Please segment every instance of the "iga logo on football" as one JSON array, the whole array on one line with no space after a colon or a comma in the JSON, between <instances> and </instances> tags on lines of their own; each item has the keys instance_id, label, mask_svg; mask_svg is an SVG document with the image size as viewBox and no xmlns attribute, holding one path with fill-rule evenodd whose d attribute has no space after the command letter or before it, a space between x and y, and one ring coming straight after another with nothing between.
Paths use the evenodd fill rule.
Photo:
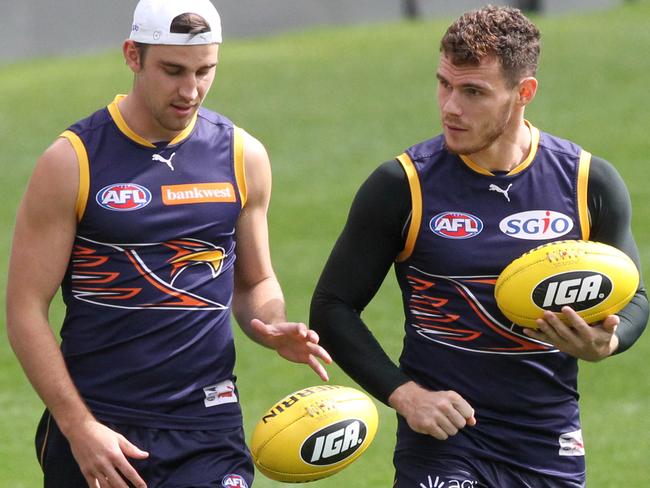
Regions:
<instances>
[{"instance_id":1,"label":"iga logo on football","mask_svg":"<svg viewBox=\"0 0 650 488\"><path fill-rule=\"evenodd\" d=\"M363 421L356 419L347 419L328 426L314 433L306 439L301 448L300 453L302 459L309 464L323 466L337 463L351 456L363 443L367 434L367 427Z\"/></svg>"},{"instance_id":2,"label":"iga logo on football","mask_svg":"<svg viewBox=\"0 0 650 488\"><path fill-rule=\"evenodd\" d=\"M102 188L96 195L96 201L102 207L109 210L118 211L131 211L141 209L150 203L152 198L151 192L143 186L132 183L117 183Z\"/></svg>"},{"instance_id":3,"label":"iga logo on football","mask_svg":"<svg viewBox=\"0 0 650 488\"><path fill-rule=\"evenodd\" d=\"M570 232L573 228L573 220L566 215L559 212L544 210L536 210L530 211L522 212L508 216L500 222L499 227L502 232L507 235L514 238L529 240L543 240L555 238L563 236Z\"/></svg>"},{"instance_id":4,"label":"iga logo on football","mask_svg":"<svg viewBox=\"0 0 650 488\"><path fill-rule=\"evenodd\" d=\"M454 239L465 239L477 236L483 230L483 222L477 217L468 213L460 212L447 211L434 216L430 221L429 226L432 232L437 235L445 238Z\"/></svg>"},{"instance_id":5,"label":"iga logo on football","mask_svg":"<svg viewBox=\"0 0 650 488\"><path fill-rule=\"evenodd\" d=\"M612 281L604 274L588 271L574 271L561 273L548 278L537 285L532 292L532 298L535 304L541 308L555 312L560 312L563 306L569 305L578 312L591 308L606 300L613 290Z\"/></svg>"}]
</instances>

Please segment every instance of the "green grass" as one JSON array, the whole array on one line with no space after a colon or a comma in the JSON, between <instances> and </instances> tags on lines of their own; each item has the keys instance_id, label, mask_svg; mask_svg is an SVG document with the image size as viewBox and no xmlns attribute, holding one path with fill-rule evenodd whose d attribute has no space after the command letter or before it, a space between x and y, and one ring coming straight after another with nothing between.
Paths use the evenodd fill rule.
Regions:
<instances>
[{"instance_id":1,"label":"green grass","mask_svg":"<svg viewBox=\"0 0 650 488\"><path fill-rule=\"evenodd\" d=\"M274 265L284 287L291 319L306 320L312 289L346 216L354 192L372 168L409 146L438 132L434 77L438 41L450 19L440 21L324 29L263 39L227 42L222 48L218 77L206 105L229 116L264 142L273 160L274 192L269 218ZM573 140L615 164L628 182L634 205L634 228L647 275L650 263L650 165L646 162L650 152L649 123L644 102L650 75L650 61L645 52L650 42L650 2L643 0L609 12L537 19L543 34L543 52L539 75L541 91L526 115L537 127ZM35 60L0 67L0 133L2 188L0 211L0 256L8 256L16 206L37 157L64 128L130 88L131 78L117 49L112 53L89 57ZM647 455L650 450L650 376L644 371L650 350L650 335L645 335L629 353L598 364L582 363L580 381L590 487L645 487L650 477ZM33 487L42 484L32 445L33 433L42 405L29 386L5 339L0 344L0 486ZM260 413L288 392L319 382L307 368L285 363L269 351L261 350L237 333L238 374L249 436ZM380 404L380 429L376 440L360 460L334 477L312 484L317 487L391 487L395 415ZM401 345L402 322L400 297L391 274L364 316L394 359ZM354 384L335 366L329 368L333 384ZM60 324L62 308L59 300L52 309L52 323ZM0 259L0 284L4 290L7 258ZM256 488L280 486L259 476Z\"/></svg>"}]
</instances>

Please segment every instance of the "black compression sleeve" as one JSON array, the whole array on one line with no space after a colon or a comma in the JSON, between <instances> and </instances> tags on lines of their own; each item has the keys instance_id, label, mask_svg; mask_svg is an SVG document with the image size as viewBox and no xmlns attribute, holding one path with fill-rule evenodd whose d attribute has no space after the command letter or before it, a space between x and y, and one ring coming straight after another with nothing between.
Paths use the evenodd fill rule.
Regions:
<instances>
[{"instance_id":1,"label":"black compression sleeve","mask_svg":"<svg viewBox=\"0 0 650 488\"><path fill-rule=\"evenodd\" d=\"M593 157L590 167L588 186L588 206L591 222L591 229L590 240L606 243L618 248L630 256L636 264L638 269L641 269L638 249L631 230L631 203L627 189L620 175L612 165L603 159ZM616 353L624 352L636 341L645 329L650 312L646 291L642 279L637 292L629 304L618 313L621 320L616 332L619 339L619 346Z\"/></svg>"},{"instance_id":2,"label":"black compression sleeve","mask_svg":"<svg viewBox=\"0 0 650 488\"><path fill-rule=\"evenodd\" d=\"M384 403L395 388L409 380L389 358L360 317L361 312L374 296L404 243L403 232L411 210L410 193L406 176L398 162L394 160L384 164L373 173L363 185L354 200L346 225L333 250L318 283L312 300L310 324L320 335L322 344L332 355L341 368L364 388ZM630 228L631 206L626 187L617 171L606 161L593 157L590 169L588 187L588 208L591 220L591 239L613 245L630 255L640 269L638 251ZM616 333L619 338L618 353L625 351L638 339L647 324L649 312L648 299L642 282L634 298L619 314L621 321Z\"/></svg>"},{"instance_id":3,"label":"black compression sleeve","mask_svg":"<svg viewBox=\"0 0 650 488\"><path fill-rule=\"evenodd\" d=\"M405 173L397 161L393 160L382 165L366 180L355 197L344 229L333 249L314 292L310 315L310 327L318 332L321 345L327 349L341 368L373 396L385 403L392 392L409 379L387 355L359 315L376 293L403 245L402 232L409 215L411 206L411 197Z\"/></svg>"}]
</instances>

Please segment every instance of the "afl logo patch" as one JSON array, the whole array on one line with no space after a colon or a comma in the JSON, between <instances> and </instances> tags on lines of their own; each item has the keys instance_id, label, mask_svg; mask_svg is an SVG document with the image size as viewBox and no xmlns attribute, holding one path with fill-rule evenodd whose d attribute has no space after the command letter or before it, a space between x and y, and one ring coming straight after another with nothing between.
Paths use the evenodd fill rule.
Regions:
<instances>
[{"instance_id":1,"label":"afl logo patch","mask_svg":"<svg viewBox=\"0 0 650 488\"><path fill-rule=\"evenodd\" d=\"M477 217L468 213L447 211L439 214L431 219L429 225L432 232L437 235L445 238L454 239L467 239L477 236L483 230L483 222Z\"/></svg>"},{"instance_id":2,"label":"afl logo patch","mask_svg":"<svg viewBox=\"0 0 650 488\"><path fill-rule=\"evenodd\" d=\"M235 474L227 474L222 480L222 487L227 488L248 488L248 485L245 479L241 475Z\"/></svg>"},{"instance_id":3,"label":"afl logo patch","mask_svg":"<svg viewBox=\"0 0 650 488\"><path fill-rule=\"evenodd\" d=\"M108 210L117 211L131 211L141 209L150 203L152 198L151 192L143 186L131 183L119 183L105 186L97 193L96 198L97 203L102 207Z\"/></svg>"}]
</instances>

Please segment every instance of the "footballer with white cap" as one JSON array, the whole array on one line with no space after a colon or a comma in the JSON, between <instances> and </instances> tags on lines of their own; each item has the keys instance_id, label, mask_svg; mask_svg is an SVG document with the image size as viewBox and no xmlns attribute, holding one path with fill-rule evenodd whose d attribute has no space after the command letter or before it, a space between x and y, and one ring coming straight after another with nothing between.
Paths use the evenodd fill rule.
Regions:
<instances>
[{"instance_id":1,"label":"footballer with white cap","mask_svg":"<svg viewBox=\"0 0 650 488\"><path fill-rule=\"evenodd\" d=\"M213 82L222 38L220 16L209 0L141 0L136 7L130 37L122 44L126 63L135 75L132 90L64 131L39 159L17 215L7 291L7 326L10 342L27 375L47 407L37 431L37 449L46 487L141 488L146 486L203 487L251 487L254 470L244 437L239 396L233 371L235 359L231 312L249 337L291 361L308 364L324 381L328 376L322 364L332 362L316 334L303 323L287 322L282 291L271 265L266 217L271 193L270 162L264 146L224 116L201 106ZM66 307L59 348L48 321L48 309L60 286Z\"/></svg>"}]
</instances>

